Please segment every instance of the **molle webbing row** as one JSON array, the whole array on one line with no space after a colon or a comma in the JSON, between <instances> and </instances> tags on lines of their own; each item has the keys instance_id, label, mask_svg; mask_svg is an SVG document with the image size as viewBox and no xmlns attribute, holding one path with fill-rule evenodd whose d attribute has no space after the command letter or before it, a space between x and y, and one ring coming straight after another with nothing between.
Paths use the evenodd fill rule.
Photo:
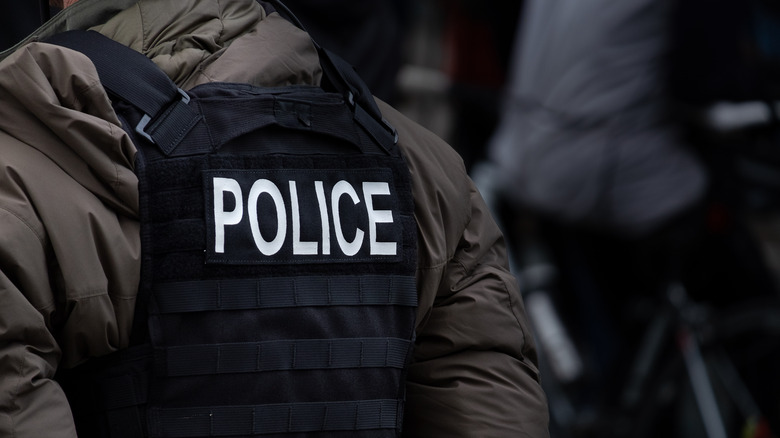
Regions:
<instances>
[{"instance_id":1,"label":"molle webbing row","mask_svg":"<svg viewBox=\"0 0 780 438\"><path fill-rule=\"evenodd\" d=\"M150 413L150 421L157 425L151 430L155 436L176 437L237 436L265 436L273 434L285 434L319 432L335 432L337 436L347 430L364 431L369 433L374 430L394 428L403 409L403 404L395 400L366 400L355 402L344 402L285 404L233 407L162 409L152 409Z\"/></svg>"},{"instance_id":2,"label":"molle webbing row","mask_svg":"<svg viewBox=\"0 0 780 438\"><path fill-rule=\"evenodd\" d=\"M154 286L154 292L157 297L157 313L179 313L209 311L291 307L300 306L344 306L379 305L416 306L416 291L413 277L366 275L333 277L321 276L293 277L274 277L254 279L235 279L192 281L161 283Z\"/></svg>"},{"instance_id":3,"label":"molle webbing row","mask_svg":"<svg viewBox=\"0 0 780 438\"><path fill-rule=\"evenodd\" d=\"M406 356L410 347L410 340L391 338L369 338L359 339L349 338L343 339L300 340L283 340L248 343L193 345L170 347L161 351L160 357L154 359L159 365L156 370L160 375L171 376L186 376L231 373L246 373L288 370L299 370L351 368L373 368L386 367L402 369L406 364Z\"/></svg>"}]
</instances>

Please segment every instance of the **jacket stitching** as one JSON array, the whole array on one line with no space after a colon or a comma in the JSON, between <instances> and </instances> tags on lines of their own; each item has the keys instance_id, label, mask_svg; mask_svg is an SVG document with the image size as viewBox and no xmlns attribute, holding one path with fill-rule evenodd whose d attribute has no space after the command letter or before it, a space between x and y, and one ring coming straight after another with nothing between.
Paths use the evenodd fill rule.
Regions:
<instances>
[{"instance_id":1,"label":"jacket stitching","mask_svg":"<svg viewBox=\"0 0 780 438\"><path fill-rule=\"evenodd\" d=\"M23 381L23 374L22 370L24 363L23 357L19 357L16 362L17 380L13 390L13 397L10 397L12 405L15 407L15 411L19 411L20 406L16 402L20 393L20 389ZM15 437L17 436L15 423L15 416L10 414L9 413L8 417L11 424L11 428L12 436Z\"/></svg>"},{"instance_id":2,"label":"jacket stitching","mask_svg":"<svg viewBox=\"0 0 780 438\"><path fill-rule=\"evenodd\" d=\"M139 2L134 5L138 10L138 14L141 25L141 32L142 42L141 49L143 54L146 54L149 50L148 41L149 39L147 33L147 28L144 22L144 13Z\"/></svg>"},{"instance_id":3,"label":"jacket stitching","mask_svg":"<svg viewBox=\"0 0 780 438\"><path fill-rule=\"evenodd\" d=\"M219 22L221 27L220 32L218 38L218 42L220 46L224 46L225 43L224 40L225 27L223 15L223 8L221 0L217 0L217 15L219 18Z\"/></svg>"},{"instance_id":4,"label":"jacket stitching","mask_svg":"<svg viewBox=\"0 0 780 438\"><path fill-rule=\"evenodd\" d=\"M103 86L99 81L93 81L91 83L79 88L70 104L71 107L75 108L80 96L85 96L98 88L100 93L105 93ZM111 187L117 189L121 186L120 176L120 172L118 164L112 160L112 165L114 169L114 177L110 184ZM110 134L113 137L115 130L113 124L106 120L104 120Z\"/></svg>"},{"instance_id":5,"label":"jacket stitching","mask_svg":"<svg viewBox=\"0 0 780 438\"><path fill-rule=\"evenodd\" d=\"M99 297L106 296L113 298L124 300L132 300L136 299L136 296L127 296L112 294L108 290L104 289L88 289L84 291L80 291L73 289L67 289L66 293L69 297L73 297L74 301L80 301Z\"/></svg>"},{"instance_id":6,"label":"jacket stitching","mask_svg":"<svg viewBox=\"0 0 780 438\"><path fill-rule=\"evenodd\" d=\"M1 210L16 218L19 222L25 226L31 233L35 235L41 245L43 246L45 241L45 236L36 231L34 227L27 220L10 210L4 207L0 207L0 211Z\"/></svg>"},{"instance_id":7,"label":"jacket stitching","mask_svg":"<svg viewBox=\"0 0 780 438\"><path fill-rule=\"evenodd\" d=\"M524 354L524 350L528 347L526 336L528 336L523 328L523 325L519 316L516 309L515 303L507 285L506 280L501 279L501 284L508 299L509 303L510 310L516 321L521 330L522 336L523 346L521 349L521 353Z\"/></svg>"},{"instance_id":8,"label":"jacket stitching","mask_svg":"<svg viewBox=\"0 0 780 438\"><path fill-rule=\"evenodd\" d=\"M114 170L114 181L110 185L117 191L121 186L121 182L119 166L115 160L111 160ZM111 122L106 121L110 135L113 137L115 131L114 126Z\"/></svg>"}]
</instances>

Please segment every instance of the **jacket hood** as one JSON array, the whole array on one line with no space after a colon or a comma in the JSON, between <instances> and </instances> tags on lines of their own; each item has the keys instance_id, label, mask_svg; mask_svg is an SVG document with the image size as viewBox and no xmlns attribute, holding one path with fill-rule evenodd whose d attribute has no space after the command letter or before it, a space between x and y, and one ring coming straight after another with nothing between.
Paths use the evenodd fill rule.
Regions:
<instances>
[{"instance_id":1,"label":"jacket hood","mask_svg":"<svg viewBox=\"0 0 780 438\"><path fill-rule=\"evenodd\" d=\"M76 29L97 31L146 55L160 67L182 88L189 88L207 82L223 81L242 82L260 86L280 86L294 84L319 84L321 73L316 49L308 34L292 25L277 14L266 3L250 0L236 0L216 2L188 0L80 0L71 6L63 10L14 47L0 53L1 60L30 42L41 41L59 32ZM253 57L247 57L244 49L249 46L269 48Z\"/></svg>"},{"instance_id":2,"label":"jacket hood","mask_svg":"<svg viewBox=\"0 0 780 438\"><path fill-rule=\"evenodd\" d=\"M91 28L144 54L161 68L181 87L187 89L207 82L241 82L259 86L280 86L296 84L318 85L320 77L319 60L315 46L308 35L277 14L269 15L260 3L250 0L236 0L224 2L205 2L197 0L141 0L113 17L105 23ZM263 48L255 56L247 56L248 47Z\"/></svg>"},{"instance_id":3,"label":"jacket hood","mask_svg":"<svg viewBox=\"0 0 780 438\"><path fill-rule=\"evenodd\" d=\"M295 84L317 85L322 75L317 51L309 36L276 13L268 14L261 4L253 0L234 0L215 2L192 0L81 0L62 11L17 46L0 54L0 132L39 150L104 202L129 215L135 215L137 208L137 180L133 174L135 147L123 131L91 63L87 58L68 49L39 43L51 35L71 29L87 29L97 31L148 56L184 90L208 82L241 82L268 87ZM249 47L261 48L257 56L245 56Z\"/></svg>"}]
</instances>

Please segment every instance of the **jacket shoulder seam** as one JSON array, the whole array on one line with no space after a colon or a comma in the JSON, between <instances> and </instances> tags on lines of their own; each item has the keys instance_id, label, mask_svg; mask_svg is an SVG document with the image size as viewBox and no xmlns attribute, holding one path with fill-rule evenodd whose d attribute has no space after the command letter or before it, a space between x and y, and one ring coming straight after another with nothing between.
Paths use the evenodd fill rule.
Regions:
<instances>
[{"instance_id":1,"label":"jacket shoulder seam","mask_svg":"<svg viewBox=\"0 0 780 438\"><path fill-rule=\"evenodd\" d=\"M45 242L45 236L38 232L26 219L12 211L4 207L0 206L0 210L6 213L15 218L27 229L34 235L35 235L40 244L43 246Z\"/></svg>"}]
</instances>

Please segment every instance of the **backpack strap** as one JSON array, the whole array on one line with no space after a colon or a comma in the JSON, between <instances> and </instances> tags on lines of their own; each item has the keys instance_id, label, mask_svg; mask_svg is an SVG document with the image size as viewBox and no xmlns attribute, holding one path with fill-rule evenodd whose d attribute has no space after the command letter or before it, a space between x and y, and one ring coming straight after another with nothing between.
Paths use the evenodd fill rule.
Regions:
<instances>
[{"instance_id":1,"label":"backpack strap","mask_svg":"<svg viewBox=\"0 0 780 438\"><path fill-rule=\"evenodd\" d=\"M203 118L198 110L189 104L190 95L180 88L146 56L94 31L72 30L51 36L46 42L66 47L83 53L91 59L97 70L102 84L109 94L130 104L144 114L134 128L136 133L157 146L168 156ZM351 65L337 55L323 48L312 40L317 49L324 75L322 88L329 88L342 95L352 112L355 122L386 152L391 153L398 140L397 132L383 117L370 91ZM287 19L300 27L300 23L280 1L273 1ZM121 69L115 66L119 64L123 65Z\"/></svg>"},{"instance_id":2,"label":"backpack strap","mask_svg":"<svg viewBox=\"0 0 780 438\"><path fill-rule=\"evenodd\" d=\"M359 76L352 65L336 54L320 46L313 38L313 43L317 49L325 79L324 87L329 87L341 94L353 109L355 120L371 137L376 142L389 152L398 141L398 135L395 129L382 115L367 85ZM268 13L276 12L305 32L306 30L302 23L286 5L280 0L270 0L266 1L258 0Z\"/></svg>"},{"instance_id":3,"label":"backpack strap","mask_svg":"<svg viewBox=\"0 0 780 438\"><path fill-rule=\"evenodd\" d=\"M95 66L103 86L110 95L117 97L140 110L144 114L134 131L168 153L175 149L188 132L200 121L201 115L193 108L188 105L190 98L186 92L178 87L146 56L94 31L73 30L54 35L47 42L79 51L88 56ZM116 68L118 59L123 68Z\"/></svg>"},{"instance_id":4,"label":"backpack strap","mask_svg":"<svg viewBox=\"0 0 780 438\"><path fill-rule=\"evenodd\" d=\"M338 91L343 94L353 110L356 122L378 143L389 152L398 141L398 134L394 127L382 117L380 110L376 104L370 91L367 86L358 75L354 68L339 56L325 49L318 47L321 63L325 76Z\"/></svg>"}]
</instances>

